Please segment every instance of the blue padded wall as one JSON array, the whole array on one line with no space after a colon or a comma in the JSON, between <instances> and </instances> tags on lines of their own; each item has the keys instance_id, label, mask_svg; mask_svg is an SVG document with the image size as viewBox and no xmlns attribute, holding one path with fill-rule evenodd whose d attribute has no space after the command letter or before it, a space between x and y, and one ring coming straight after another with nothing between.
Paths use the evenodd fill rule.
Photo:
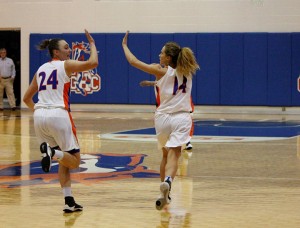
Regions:
<instances>
[{"instance_id":1,"label":"blue padded wall","mask_svg":"<svg viewBox=\"0 0 300 228\"><path fill-rule=\"evenodd\" d=\"M98 58L99 64L97 69L99 74L101 78L101 90L99 91L100 92L92 95L97 96L97 102L92 102L95 103L106 103L108 91L107 92L107 88L105 85L107 84L107 80L108 80L106 76L107 74L106 70L107 65L106 64L105 57L104 53L107 53L106 44L106 36L103 34L94 34L93 37L96 41L97 39L97 47L98 53L99 51ZM85 101L83 102L86 102L86 98Z\"/></svg>"},{"instance_id":2,"label":"blue padded wall","mask_svg":"<svg viewBox=\"0 0 300 228\"><path fill-rule=\"evenodd\" d=\"M166 33L131 33L128 42L130 48L137 58L147 63L159 63L159 55L164 44L169 41L178 42L182 47L186 46L191 48L194 52L201 69L193 79L193 89L192 94L194 105L239 105L272 106L300 106L300 94L297 88L297 80L300 73L300 33ZM155 77L136 69L128 64L121 45L124 33L99 33L93 34L99 53L99 65L96 70L101 77L101 90L85 96L71 92L71 103L106 104L155 104L154 87L140 87L139 83L143 80L155 80ZM38 51L35 47L41 40L60 37L66 40L70 45L75 41L86 41L85 34L30 34L30 81L40 65L50 60L47 51Z\"/></svg>"},{"instance_id":3,"label":"blue padded wall","mask_svg":"<svg viewBox=\"0 0 300 228\"><path fill-rule=\"evenodd\" d=\"M106 103L119 104L127 104L129 101L129 87L128 89L129 81L128 75L129 71L128 64L126 59L124 56L122 46L121 44L124 34L109 34L106 38L106 49L105 56L104 60L106 64L106 80L107 96Z\"/></svg>"},{"instance_id":4,"label":"blue padded wall","mask_svg":"<svg viewBox=\"0 0 300 228\"><path fill-rule=\"evenodd\" d=\"M268 51L267 47L268 41L268 37L267 33L248 33L244 35L244 87L244 96L243 105L263 105L267 104L267 93L266 93L268 86L267 76L268 74Z\"/></svg>"},{"instance_id":5,"label":"blue padded wall","mask_svg":"<svg viewBox=\"0 0 300 228\"><path fill-rule=\"evenodd\" d=\"M268 79L267 104L271 106L291 106L291 44L291 34L284 33L280 34L281 33L271 34L268 34Z\"/></svg>"},{"instance_id":6,"label":"blue padded wall","mask_svg":"<svg viewBox=\"0 0 300 228\"><path fill-rule=\"evenodd\" d=\"M129 82L128 86L129 90L129 98L128 102L131 104L139 104L150 103L150 98L151 94L148 87L148 89L139 85L140 81L145 80L149 80L149 75L146 73L133 67L129 67L128 75L127 75ZM149 34L135 34L134 36L130 36L128 41L128 45L132 52L142 61L148 63L150 63L150 57L149 52L151 43L150 36ZM153 76L152 80L156 79ZM152 91L153 87L149 87L151 88ZM125 55L123 54L123 55L125 59ZM151 95L154 96L154 94Z\"/></svg>"},{"instance_id":7,"label":"blue padded wall","mask_svg":"<svg viewBox=\"0 0 300 228\"><path fill-rule=\"evenodd\" d=\"M196 84L193 84L193 90L197 90L197 97L194 101L195 104L212 105L220 105L220 35L211 33L205 33L203 34L197 34L197 50L196 48L197 56L197 60L200 66L200 70L197 74Z\"/></svg>"},{"instance_id":8,"label":"blue padded wall","mask_svg":"<svg viewBox=\"0 0 300 228\"><path fill-rule=\"evenodd\" d=\"M243 34L235 33L230 33L226 34L221 34L220 39L220 100L220 105L229 105L233 104L238 105L243 105L243 92L244 88L243 83L244 85L243 76L243 65L244 61L243 56Z\"/></svg>"},{"instance_id":9,"label":"blue padded wall","mask_svg":"<svg viewBox=\"0 0 300 228\"><path fill-rule=\"evenodd\" d=\"M291 105L295 106L299 106L300 104L300 93L298 90L298 78L300 75L300 33L293 33L292 36L292 75L291 80L292 80L291 84L292 94L291 93L292 98Z\"/></svg>"}]
</instances>

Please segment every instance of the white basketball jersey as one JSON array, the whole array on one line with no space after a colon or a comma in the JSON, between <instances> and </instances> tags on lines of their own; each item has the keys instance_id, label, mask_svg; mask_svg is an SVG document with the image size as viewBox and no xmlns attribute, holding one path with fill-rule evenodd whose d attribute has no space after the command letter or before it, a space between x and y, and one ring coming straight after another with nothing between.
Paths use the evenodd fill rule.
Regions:
<instances>
[{"instance_id":1,"label":"white basketball jersey","mask_svg":"<svg viewBox=\"0 0 300 228\"><path fill-rule=\"evenodd\" d=\"M64 61L54 60L41 65L37 72L36 76L38 87L38 101L35 105L35 109L44 107L53 108L63 108L69 111L70 78L66 74L64 66Z\"/></svg>"},{"instance_id":2,"label":"white basketball jersey","mask_svg":"<svg viewBox=\"0 0 300 228\"><path fill-rule=\"evenodd\" d=\"M165 75L161 79L156 82L155 92L156 98L157 112L169 113L184 112L191 112L192 110L191 100L192 80L190 77L180 76L176 75L176 70L169 66L168 65L168 69Z\"/></svg>"}]
</instances>

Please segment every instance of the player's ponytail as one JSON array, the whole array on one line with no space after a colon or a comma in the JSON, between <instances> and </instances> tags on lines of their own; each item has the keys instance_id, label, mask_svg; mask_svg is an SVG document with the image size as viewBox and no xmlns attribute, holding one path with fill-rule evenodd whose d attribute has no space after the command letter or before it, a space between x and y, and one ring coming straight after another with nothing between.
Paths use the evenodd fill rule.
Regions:
<instances>
[{"instance_id":1,"label":"player's ponytail","mask_svg":"<svg viewBox=\"0 0 300 228\"><path fill-rule=\"evenodd\" d=\"M166 55L171 57L171 62L169 63L171 67L176 68L178 75L183 75L187 77L192 77L192 75L196 73L196 70L200 69L200 68L192 51L190 48L186 47L181 48L177 43L173 42L169 42L165 44L165 53Z\"/></svg>"},{"instance_id":2,"label":"player's ponytail","mask_svg":"<svg viewBox=\"0 0 300 228\"><path fill-rule=\"evenodd\" d=\"M183 75L188 77L192 77L196 72L196 70L200 69L193 52L190 48L186 47L182 48L181 47L181 51L179 53L177 60L177 64L176 71L177 71L179 75Z\"/></svg>"},{"instance_id":3,"label":"player's ponytail","mask_svg":"<svg viewBox=\"0 0 300 228\"><path fill-rule=\"evenodd\" d=\"M46 39L40 42L36 47L38 50L44 50L48 48L49 53L52 59L53 57L53 50L59 50L59 41L63 40L59 38L55 38L53 39Z\"/></svg>"}]
</instances>

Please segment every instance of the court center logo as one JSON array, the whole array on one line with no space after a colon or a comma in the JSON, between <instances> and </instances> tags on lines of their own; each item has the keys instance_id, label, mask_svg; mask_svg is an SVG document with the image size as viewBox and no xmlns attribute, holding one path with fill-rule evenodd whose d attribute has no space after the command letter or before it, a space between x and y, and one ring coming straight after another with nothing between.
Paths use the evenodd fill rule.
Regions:
<instances>
[{"instance_id":1,"label":"court center logo","mask_svg":"<svg viewBox=\"0 0 300 228\"><path fill-rule=\"evenodd\" d=\"M159 172L142 165L144 158L148 155L142 154L109 154L95 154L91 155L87 154L82 154L80 167L71 174L73 183L80 183L88 185L107 180L114 180L132 178L159 178ZM8 165L0 165L0 188L13 188L25 186L49 184L55 184L59 183L58 174L58 161L53 161L50 173L43 173L41 166L40 161L32 161L34 162L18 163Z\"/></svg>"},{"instance_id":2,"label":"court center logo","mask_svg":"<svg viewBox=\"0 0 300 228\"><path fill-rule=\"evenodd\" d=\"M97 68L94 69L89 71L79 72L74 72L71 76L71 92L75 92L76 94L80 94L84 96L100 91L101 87L101 78L99 74L97 72ZM90 55L90 47L89 43L83 42L84 41L80 42L72 42L72 59L76 60L83 61Z\"/></svg>"}]
</instances>

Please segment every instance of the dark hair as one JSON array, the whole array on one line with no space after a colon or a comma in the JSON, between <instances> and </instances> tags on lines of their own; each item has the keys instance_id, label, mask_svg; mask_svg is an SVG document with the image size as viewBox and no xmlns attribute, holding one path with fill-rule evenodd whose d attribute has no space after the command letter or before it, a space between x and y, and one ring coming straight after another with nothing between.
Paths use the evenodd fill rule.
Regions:
<instances>
[{"instance_id":1,"label":"dark hair","mask_svg":"<svg viewBox=\"0 0 300 228\"><path fill-rule=\"evenodd\" d=\"M186 47L181 48L177 43L173 42L169 42L165 44L165 53L166 55L171 57L171 61L170 65L175 68L178 73L178 74L183 75L189 77L196 73L196 70L200 69L193 52L190 48Z\"/></svg>"},{"instance_id":2,"label":"dark hair","mask_svg":"<svg viewBox=\"0 0 300 228\"><path fill-rule=\"evenodd\" d=\"M59 50L59 41L64 40L59 38L55 38L53 39L46 39L42 41L37 45L37 49L40 50L46 50L44 49L48 48L49 53L52 59L54 57L53 54L53 50Z\"/></svg>"},{"instance_id":3,"label":"dark hair","mask_svg":"<svg viewBox=\"0 0 300 228\"><path fill-rule=\"evenodd\" d=\"M175 69L177 65L177 63L178 57L181 50L180 46L178 46L180 45L174 42L169 42L165 44L165 53L166 55L171 57L171 61L170 65L174 67Z\"/></svg>"}]
</instances>

